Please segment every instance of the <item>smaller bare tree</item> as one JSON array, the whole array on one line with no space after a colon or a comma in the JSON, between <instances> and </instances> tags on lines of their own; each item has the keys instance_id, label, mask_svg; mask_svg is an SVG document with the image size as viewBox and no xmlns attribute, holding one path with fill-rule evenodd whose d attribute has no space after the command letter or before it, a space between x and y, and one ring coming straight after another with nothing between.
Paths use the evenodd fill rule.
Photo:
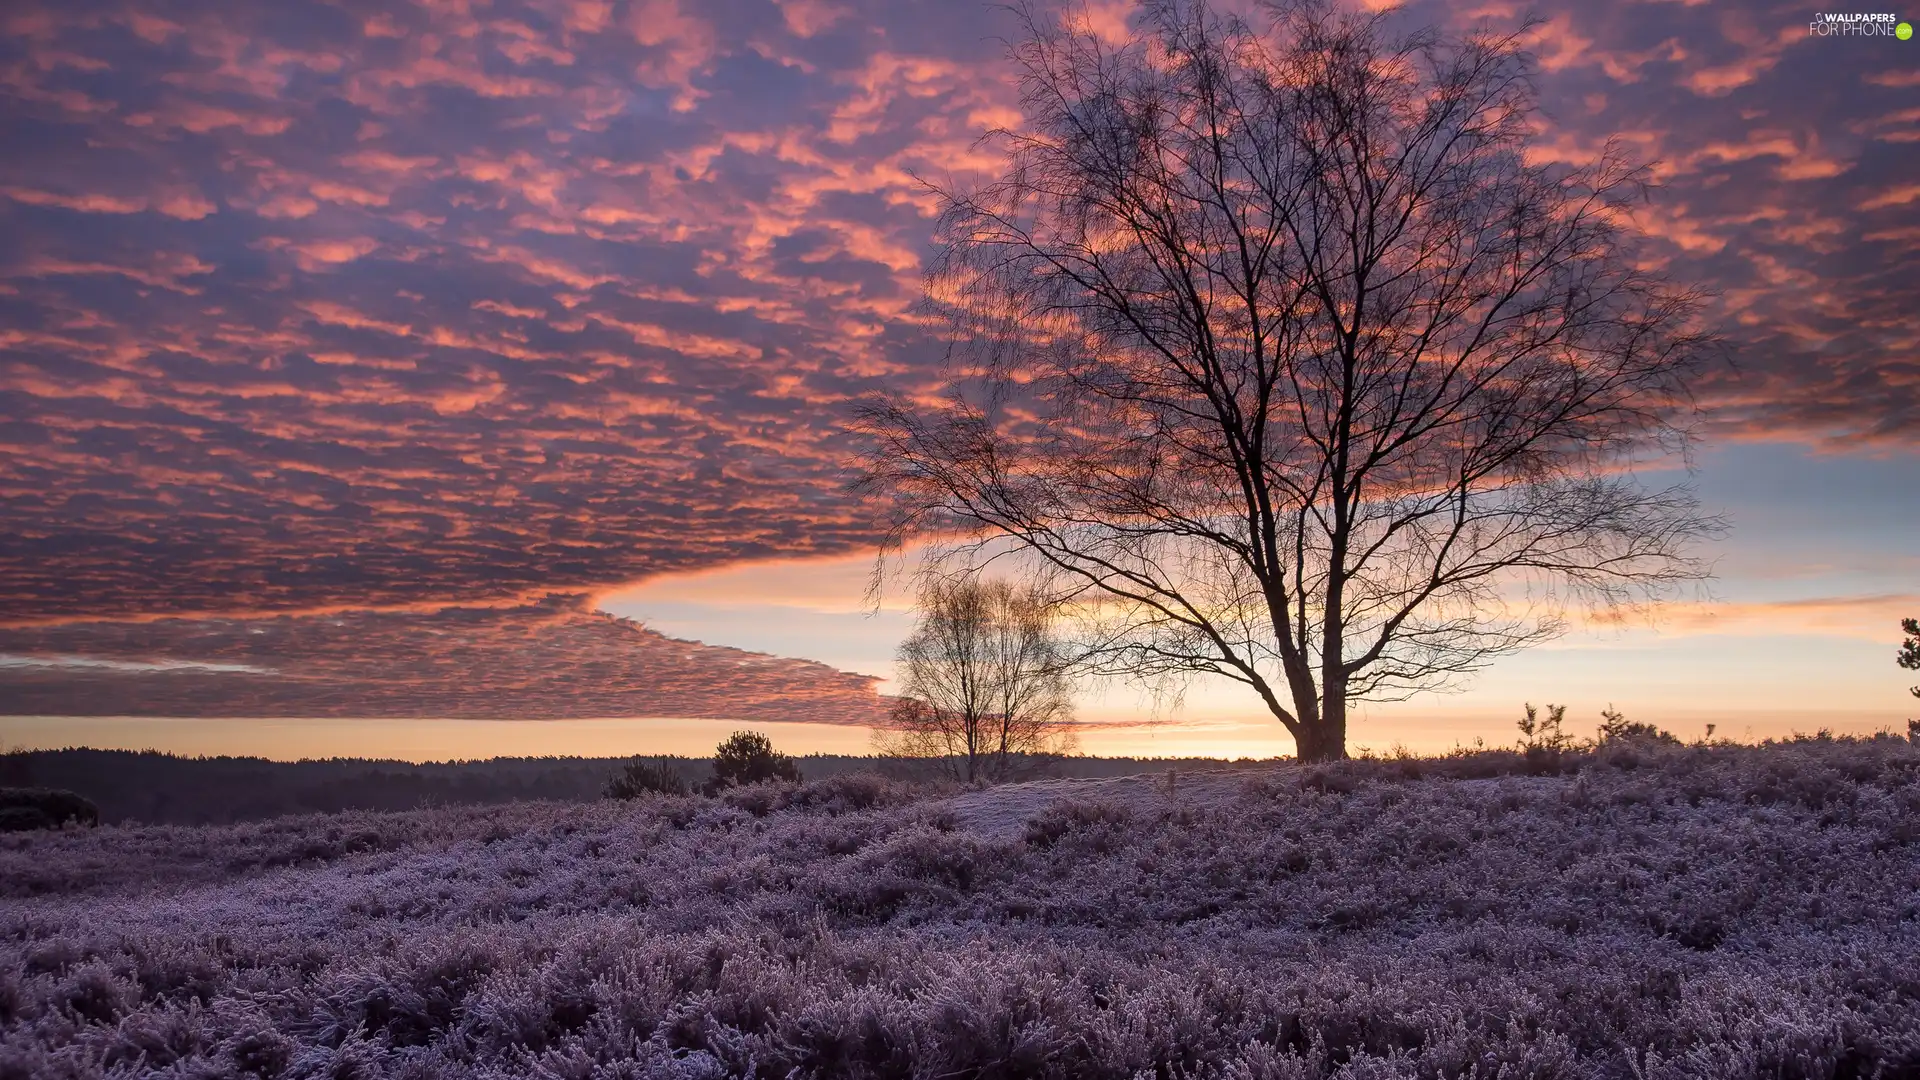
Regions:
<instances>
[{"instance_id":1,"label":"smaller bare tree","mask_svg":"<svg viewBox=\"0 0 1920 1080\"><path fill-rule=\"evenodd\" d=\"M900 646L898 657L904 686L889 725L877 738L883 754L940 761L955 778L966 781L1005 779L1023 764L1068 752L1074 747L1068 653L1054 630L1054 607L1039 591L999 581L965 577L932 581L920 591L920 625Z\"/></svg>"}]
</instances>

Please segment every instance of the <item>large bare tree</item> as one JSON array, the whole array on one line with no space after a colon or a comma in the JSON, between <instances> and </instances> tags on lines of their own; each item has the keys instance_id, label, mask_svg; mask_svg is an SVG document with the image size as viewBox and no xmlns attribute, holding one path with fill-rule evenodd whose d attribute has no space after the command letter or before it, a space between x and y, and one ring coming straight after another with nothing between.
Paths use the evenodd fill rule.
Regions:
<instances>
[{"instance_id":1,"label":"large bare tree","mask_svg":"<svg viewBox=\"0 0 1920 1080\"><path fill-rule=\"evenodd\" d=\"M1715 342L1697 327L1701 297L1667 281L1638 249L1630 214L1648 175L1610 144L1577 165L1535 157L1536 100L1519 34L1395 35L1387 18L1297 2L1274 7L1258 26L1188 3L1150 5L1133 39L1120 45L1032 8L1013 56L1022 69L1023 125L989 135L1008 155L1004 176L976 190L939 189L946 203L927 298L954 326L953 389L943 405L899 399L870 402L858 425L872 441L861 486L891 496L893 539L1012 543L1098 619L1088 659L1104 670L1152 679L1210 673L1247 684L1294 737L1303 760L1344 757L1350 704L1446 688L1493 658L1560 632L1569 600L1606 607L1650 601L1705 573L1689 543L1718 529L1685 486L1643 487L1631 466L1686 450L1687 380Z\"/></svg>"},{"instance_id":2,"label":"large bare tree","mask_svg":"<svg viewBox=\"0 0 1920 1080\"><path fill-rule=\"evenodd\" d=\"M888 729L880 733L881 749L893 755L942 760L958 780L1003 779L1023 764L1071 749L1072 700L1068 658L1054 627L1055 612L1049 599L1034 589L1017 587L1005 581L959 576L930 579L920 593L920 623L899 649L902 689Z\"/></svg>"}]
</instances>

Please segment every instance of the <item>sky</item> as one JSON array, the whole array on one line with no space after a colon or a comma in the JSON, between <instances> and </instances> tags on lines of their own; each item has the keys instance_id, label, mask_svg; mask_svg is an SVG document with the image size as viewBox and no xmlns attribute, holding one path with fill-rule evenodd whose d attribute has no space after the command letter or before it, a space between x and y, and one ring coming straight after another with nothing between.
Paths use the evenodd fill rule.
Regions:
<instances>
[{"instance_id":1,"label":"sky","mask_svg":"<svg viewBox=\"0 0 1920 1080\"><path fill-rule=\"evenodd\" d=\"M400 3L17 0L0 15L0 587L0 742L299 756L693 752L739 725L774 731L784 747L858 752L891 687L891 652L912 621L904 595L865 595L876 530L845 489L847 403L874 390L927 394L941 386L941 336L915 307L938 204L922 181L979 182L999 165L978 134L1019 120L1005 12L981 3L702 0ZM1920 616L1920 356L1920 41L1810 35L1811 10L1781 3L1480 3L1408 6L1404 24L1512 26L1529 11L1543 113L1535 160L1583 162L1611 137L1655 165L1660 188L1640 213L1654 260L1710 290L1734 362L1699 379L1701 500L1731 523L1712 588L1645 623L1581 626L1555 644L1499 662L1463 693L1363 711L1351 741L1376 749L1509 741L1523 701L1567 703L1577 731L1609 704L1689 737L1902 727L1916 706L1892 660L1901 616ZM1178 709L1120 686L1089 689L1079 708L1089 751L1269 755L1292 747L1252 701L1219 687L1194 686ZM1101 2L1087 13L1106 34L1124 33L1130 6Z\"/></svg>"}]
</instances>

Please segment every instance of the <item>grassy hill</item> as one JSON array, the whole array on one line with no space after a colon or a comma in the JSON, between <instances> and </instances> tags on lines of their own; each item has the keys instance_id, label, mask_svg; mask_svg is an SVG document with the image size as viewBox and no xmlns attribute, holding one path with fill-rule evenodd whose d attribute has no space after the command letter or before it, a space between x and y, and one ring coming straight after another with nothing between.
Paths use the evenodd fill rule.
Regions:
<instances>
[{"instance_id":1,"label":"grassy hill","mask_svg":"<svg viewBox=\"0 0 1920 1080\"><path fill-rule=\"evenodd\" d=\"M1751 747L1658 747L1627 742L1575 755L1498 754L1089 781L1053 781L939 795L860 775L704 798L339 813L217 827L147 826L6 836L0 854L0 1076L440 1077L1465 1077L1830 1078L1920 1075L1920 748L1883 737Z\"/></svg>"}]
</instances>

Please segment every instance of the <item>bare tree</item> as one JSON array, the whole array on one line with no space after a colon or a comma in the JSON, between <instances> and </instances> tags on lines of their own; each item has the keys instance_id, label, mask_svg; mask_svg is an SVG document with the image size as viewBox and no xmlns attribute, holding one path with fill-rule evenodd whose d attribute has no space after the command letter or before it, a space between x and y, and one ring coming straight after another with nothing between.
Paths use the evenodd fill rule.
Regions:
<instances>
[{"instance_id":1,"label":"bare tree","mask_svg":"<svg viewBox=\"0 0 1920 1080\"><path fill-rule=\"evenodd\" d=\"M1611 145L1582 165L1552 164L1529 157L1536 104L1518 34L1392 36L1382 15L1344 14L1313 0L1276 6L1260 29L1192 2L1151 5L1135 38L1122 46L1025 8L1027 37L1013 51L1022 73L1024 125L989 134L1009 155L1004 177L974 192L940 190L945 203L927 302L954 323L954 389L941 407L894 399L868 403L857 426L872 440L860 487L891 497L893 540L930 539L950 553L1008 539L1096 620L1087 658L1097 670L1150 680L1215 674L1250 686L1310 760L1344 758L1349 704L1448 688L1495 657L1559 633L1569 600L1606 608L1655 599L1706 572L1686 549L1719 528L1684 486L1645 490L1630 473L1633 463L1687 451L1685 380L1715 343L1696 327L1701 297L1662 278L1637 252L1629 212L1648 175Z\"/></svg>"},{"instance_id":2,"label":"bare tree","mask_svg":"<svg viewBox=\"0 0 1920 1080\"><path fill-rule=\"evenodd\" d=\"M920 591L920 623L898 650L904 691L880 740L884 751L899 756L943 760L961 780L1004 779L1021 764L1071 749L1072 700L1067 658L1054 629L1052 604L1036 590L1017 588L1007 582L966 577L932 580Z\"/></svg>"}]
</instances>

